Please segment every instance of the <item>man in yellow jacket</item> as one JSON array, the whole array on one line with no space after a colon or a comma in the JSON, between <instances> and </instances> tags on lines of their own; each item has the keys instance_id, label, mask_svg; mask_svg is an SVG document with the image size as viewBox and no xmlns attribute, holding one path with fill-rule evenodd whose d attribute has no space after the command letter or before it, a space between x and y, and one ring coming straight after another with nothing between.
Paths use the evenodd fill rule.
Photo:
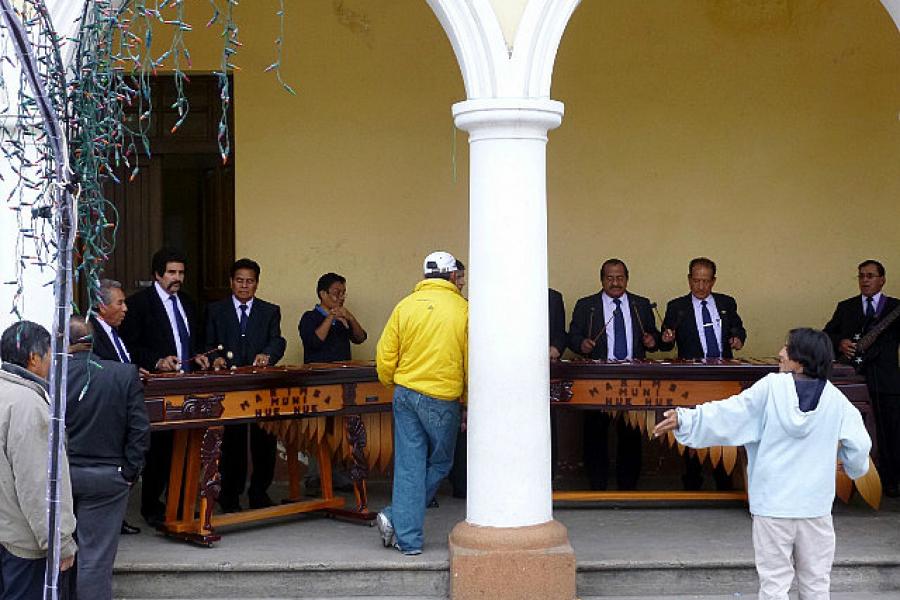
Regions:
<instances>
[{"instance_id":1,"label":"man in yellow jacket","mask_svg":"<svg viewBox=\"0 0 900 600\"><path fill-rule=\"evenodd\" d=\"M460 423L460 402L466 379L468 306L456 284L459 275L456 258L446 252L434 252L426 257L423 267L425 279L415 286L414 292L399 302L388 320L376 349L376 362L379 379L385 386L394 386L393 405L394 439L394 471L392 504L378 514L377 524L385 547L393 546L406 555L421 555L424 540L423 531L426 504L452 467L456 436Z\"/></svg>"}]
</instances>

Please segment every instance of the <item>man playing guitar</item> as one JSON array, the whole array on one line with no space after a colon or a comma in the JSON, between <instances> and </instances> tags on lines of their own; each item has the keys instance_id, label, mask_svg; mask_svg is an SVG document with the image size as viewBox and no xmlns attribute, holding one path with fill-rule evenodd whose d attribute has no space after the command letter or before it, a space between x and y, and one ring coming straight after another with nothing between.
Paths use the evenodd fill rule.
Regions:
<instances>
[{"instance_id":1,"label":"man playing guitar","mask_svg":"<svg viewBox=\"0 0 900 600\"><path fill-rule=\"evenodd\" d=\"M858 283L861 294L842 301L838 304L832 317L824 329L831 339L840 360L853 364L865 376L875 412L878 447L878 467L883 479L885 495L893 497L900 495L900 391L900 369L898 365L898 349L900 338L900 300L883 294L882 289L886 281L884 266L878 261L869 259L858 265Z\"/></svg>"}]
</instances>

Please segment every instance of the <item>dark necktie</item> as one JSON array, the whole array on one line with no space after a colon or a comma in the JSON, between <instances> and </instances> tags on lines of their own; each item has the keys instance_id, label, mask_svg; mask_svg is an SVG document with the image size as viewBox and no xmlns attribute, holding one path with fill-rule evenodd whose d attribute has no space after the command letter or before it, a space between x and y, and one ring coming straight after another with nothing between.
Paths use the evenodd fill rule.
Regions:
<instances>
[{"instance_id":1,"label":"dark necktie","mask_svg":"<svg viewBox=\"0 0 900 600\"><path fill-rule=\"evenodd\" d=\"M613 300L616 306L613 313L614 335L614 358L618 360L623 360L627 358L627 349L626 330L623 312L621 309L621 300L617 298Z\"/></svg>"},{"instance_id":2,"label":"dark necktie","mask_svg":"<svg viewBox=\"0 0 900 600\"><path fill-rule=\"evenodd\" d=\"M121 362L126 363L130 363L130 361L119 336L115 328L111 329L114 344L117 352L119 355Z\"/></svg>"},{"instance_id":3,"label":"dark necktie","mask_svg":"<svg viewBox=\"0 0 900 600\"><path fill-rule=\"evenodd\" d=\"M713 325L710 312L707 307L707 301L702 299L701 304L702 309L701 312L703 321L703 325L706 341L706 358L720 358L721 354L718 342L715 333L715 329Z\"/></svg>"},{"instance_id":4,"label":"dark necktie","mask_svg":"<svg viewBox=\"0 0 900 600\"><path fill-rule=\"evenodd\" d=\"M190 370L190 336L178 305L178 301L176 295L171 295L170 298L172 305L175 320L182 351L180 357L182 365L182 369L186 371Z\"/></svg>"},{"instance_id":5,"label":"dark necktie","mask_svg":"<svg viewBox=\"0 0 900 600\"><path fill-rule=\"evenodd\" d=\"M241 337L245 337L247 328L248 318L247 311L249 307L245 304L241 304L239 307L241 312L239 324L240 324L240 329Z\"/></svg>"},{"instance_id":6,"label":"dark necktie","mask_svg":"<svg viewBox=\"0 0 900 600\"><path fill-rule=\"evenodd\" d=\"M874 302L873 297L866 297L866 307L865 316L868 321L874 318L875 314Z\"/></svg>"}]
</instances>

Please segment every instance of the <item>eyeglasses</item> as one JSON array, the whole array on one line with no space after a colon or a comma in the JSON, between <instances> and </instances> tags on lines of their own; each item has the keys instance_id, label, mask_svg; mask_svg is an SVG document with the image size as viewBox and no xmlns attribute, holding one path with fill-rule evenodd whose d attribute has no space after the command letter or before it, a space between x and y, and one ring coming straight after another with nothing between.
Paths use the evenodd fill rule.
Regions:
<instances>
[{"instance_id":1,"label":"eyeglasses","mask_svg":"<svg viewBox=\"0 0 900 600\"><path fill-rule=\"evenodd\" d=\"M882 277L882 276L876 273L860 273L857 275L857 279L862 280L872 279Z\"/></svg>"}]
</instances>

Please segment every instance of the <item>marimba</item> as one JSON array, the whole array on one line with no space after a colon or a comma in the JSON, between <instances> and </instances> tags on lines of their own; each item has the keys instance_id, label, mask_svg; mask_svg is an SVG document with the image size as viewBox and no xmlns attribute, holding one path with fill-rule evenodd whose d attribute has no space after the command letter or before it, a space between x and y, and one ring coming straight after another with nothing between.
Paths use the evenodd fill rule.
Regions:
<instances>
[{"instance_id":1,"label":"marimba","mask_svg":"<svg viewBox=\"0 0 900 600\"><path fill-rule=\"evenodd\" d=\"M391 467L393 447L390 390L379 384L373 363L349 362L280 367L253 368L180 374L153 374L145 382L145 401L153 430L174 430L173 454L162 533L208 545L220 539L219 527L320 510L363 520L374 518L367 505L366 480L371 469L386 471ZM563 361L551 363L550 403L554 411L575 408L613 411L649 434L661 412L673 406L689 406L731 396L777 368L775 360L725 360L698 362L658 361L621 362ZM258 422L281 439L287 450L290 501L282 505L227 514L212 514L221 487L218 466L224 425ZM746 499L745 492L660 492L554 492L554 500L679 500ZM873 418L864 381L848 368L837 366L833 380L860 410L873 438ZM315 454L319 460L322 496L301 501L297 457L299 450ZM344 510L345 498L334 496L330 471L334 460L347 464L355 494L356 506ZM737 448L715 448L698 452L701 457L734 469L739 457ZM846 501L852 492L852 482L839 480L839 493Z\"/></svg>"},{"instance_id":2,"label":"marimba","mask_svg":"<svg viewBox=\"0 0 900 600\"><path fill-rule=\"evenodd\" d=\"M347 363L295 367L245 368L182 374L154 374L145 380L145 401L153 430L174 430L173 451L164 522L160 529L165 534L209 545L221 538L217 527L321 510L364 519L375 518L367 509L366 479L370 468L387 468L392 461L391 392L379 383L372 363ZM221 488L218 467L224 425L260 422L285 442L291 479L290 494L292 501L279 506L213 515L213 509ZM322 497L300 500L297 454L300 449L316 454L319 462ZM330 469L334 457L349 463L356 496L356 507L344 511L345 499L333 494Z\"/></svg>"},{"instance_id":3,"label":"marimba","mask_svg":"<svg viewBox=\"0 0 900 600\"><path fill-rule=\"evenodd\" d=\"M739 393L766 375L778 371L778 360L772 359L710 359L702 361L659 360L629 361L559 361L551 364L551 406L555 409L594 409L614 412L632 427L638 428L652 439L652 432L656 422L665 410L675 407L691 407L708 401L726 398ZM723 492L645 491L556 491L553 500L566 501L616 501L649 500L687 501L702 500L745 500L746 491ZM874 417L864 379L848 366L835 364L832 381L860 411L870 435L874 442ZM742 456L735 447L715 447L695 451L702 462L708 460L715 466L721 463L730 475ZM853 482L838 469L837 494L847 502L853 490ZM880 483L876 484L877 494L872 492L872 488L861 490L866 501L877 508L880 497ZM671 432L666 439L671 446L677 444ZM871 478L878 479L873 467ZM686 451L679 443L679 451Z\"/></svg>"}]
</instances>

